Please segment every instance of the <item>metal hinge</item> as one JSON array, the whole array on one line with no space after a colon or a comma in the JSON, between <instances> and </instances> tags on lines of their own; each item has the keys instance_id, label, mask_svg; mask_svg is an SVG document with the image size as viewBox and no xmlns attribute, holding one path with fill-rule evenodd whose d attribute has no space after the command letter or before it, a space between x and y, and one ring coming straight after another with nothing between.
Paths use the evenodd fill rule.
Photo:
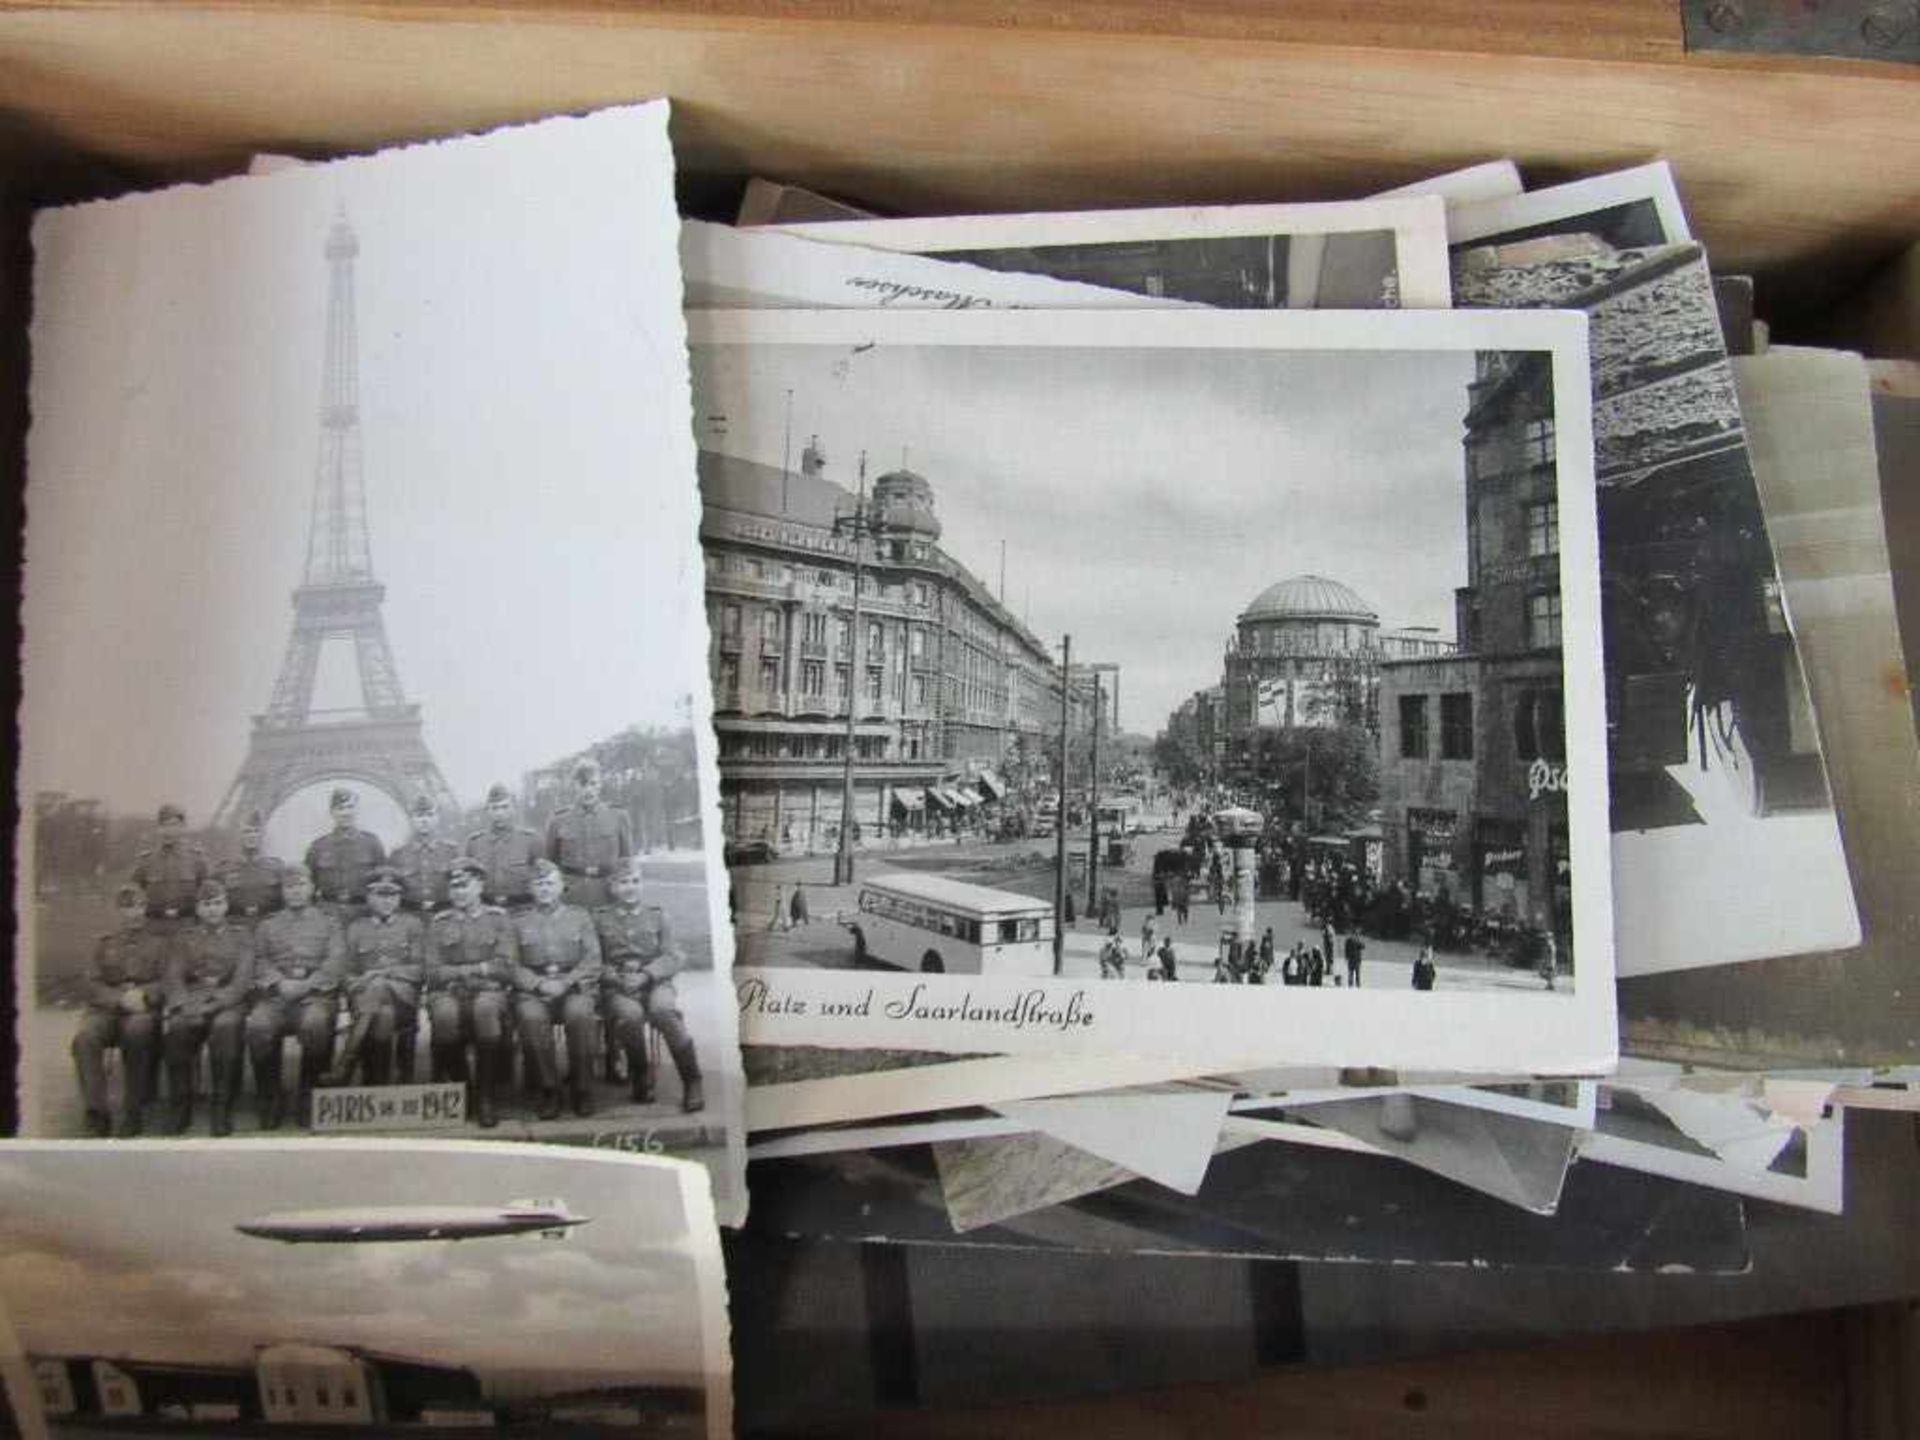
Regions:
<instances>
[{"instance_id":1,"label":"metal hinge","mask_svg":"<svg viewBox=\"0 0 1920 1440\"><path fill-rule=\"evenodd\" d=\"M1732 51L1811 56L1826 56L1920 63L1920 0L1681 0L1685 48L1690 51Z\"/></svg>"}]
</instances>

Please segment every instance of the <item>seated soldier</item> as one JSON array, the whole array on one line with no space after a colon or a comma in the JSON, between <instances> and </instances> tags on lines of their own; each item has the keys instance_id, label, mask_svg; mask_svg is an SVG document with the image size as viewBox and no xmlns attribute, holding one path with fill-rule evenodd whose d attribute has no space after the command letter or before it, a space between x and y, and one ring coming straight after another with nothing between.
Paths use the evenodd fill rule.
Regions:
<instances>
[{"instance_id":1,"label":"seated soldier","mask_svg":"<svg viewBox=\"0 0 1920 1440\"><path fill-rule=\"evenodd\" d=\"M682 1083L682 1110L689 1113L704 1109L702 1078L693 1042L680 1013L672 977L684 966L684 957L659 906L642 904L643 881L638 857L619 862L609 879L617 903L595 910L593 918L601 942L603 1010L613 1027L615 1040L627 1056L634 1100L645 1103L653 1099L653 1079L647 1058L645 1029L650 1024L662 1034Z\"/></svg>"},{"instance_id":2,"label":"seated soldier","mask_svg":"<svg viewBox=\"0 0 1920 1440\"><path fill-rule=\"evenodd\" d=\"M305 866L290 865L282 872L282 909L261 921L255 933L256 961L252 1006L244 1026L262 1129L277 1129L283 1118L282 1040L290 1034L299 1038L301 1056L295 1112L300 1124L307 1123L310 1088L329 1066L345 954L343 934L335 917L313 904L315 887Z\"/></svg>"},{"instance_id":3,"label":"seated soldier","mask_svg":"<svg viewBox=\"0 0 1920 1440\"><path fill-rule=\"evenodd\" d=\"M513 917L520 959L515 972L515 1012L524 1051L536 1070L542 1093L538 1117L551 1120L561 1112L560 1081L552 1025L561 1024L566 1034L570 1099L576 1115L591 1114L590 1074L594 1032L599 1022L596 1003L601 967L601 950L594 923L586 909L560 901L566 878L553 860L535 860L530 884L535 906Z\"/></svg>"},{"instance_id":4,"label":"seated soldier","mask_svg":"<svg viewBox=\"0 0 1920 1440\"><path fill-rule=\"evenodd\" d=\"M147 920L145 891L130 882L117 890L120 926L97 940L87 979L86 1005L72 1047L90 1137L114 1134L108 1105L105 1051L118 1047L122 1056L124 1093L120 1136L140 1135L157 1052L166 963L166 941Z\"/></svg>"},{"instance_id":5,"label":"seated soldier","mask_svg":"<svg viewBox=\"0 0 1920 1440\"><path fill-rule=\"evenodd\" d=\"M209 1050L212 1071L211 1132L219 1137L232 1133L232 1103L240 1080L243 1016L253 988L254 940L242 927L228 923L226 889L218 879L208 879L199 886L195 923L177 936L164 988L165 998L163 1048L171 1101L170 1132L183 1135L191 1125L195 1073L202 1045Z\"/></svg>"},{"instance_id":6,"label":"seated soldier","mask_svg":"<svg viewBox=\"0 0 1920 1440\"><path fill-rule=\"evenodd\" d=\"M396 1038L410 1045L415 1035L419 989L424 975L426 924L418 914L400 910L404 887L395 867L376 868L366 890L369 913L352 921L346 930L344 988L352 1020L350 1031L327 1078L331 1084L347 1084L357 1063L367 1084L382 1085L392 1077ZM412 1076L411 1054L402 1056L402 1082Z\"/></svg>"},{"instance_id":7,"label":"seated soldier","mask_svg":"<svg viewBox=\"0 0 1920 1440\"><path fill-rule=\"evenodd\" d=\"M498 1125L494 1092L504 1051L510 987L515 971L517 945L512 923L504 910L481 903L486 867L468 856L455 861L449 871L449 907L435 914L428 933L425 980L436 1080L466 1075L466 1045L474 1047L472 1078L475 1118L483 1128Z\"/></svg>"}]
</instances>

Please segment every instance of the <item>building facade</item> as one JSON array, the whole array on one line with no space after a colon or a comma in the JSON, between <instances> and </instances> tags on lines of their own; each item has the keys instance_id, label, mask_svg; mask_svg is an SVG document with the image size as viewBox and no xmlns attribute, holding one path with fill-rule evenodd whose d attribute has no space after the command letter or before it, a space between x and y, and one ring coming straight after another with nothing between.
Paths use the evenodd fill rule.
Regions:
<instances>
[{"instance_id":1,"label":"building facade","mask_svg":"<svg viewBox=\"0 0 1920 1440\"><path fill-rule=\"evenodd\" d=\"M1519 923L1554 926L1564 955L1570 954L1570 895L1560 628L1559 539L1550 359L1542 353L1482 353L1469 391L1464 453L1470 578L1456 594L1458 655L1385 660L1380 669L1381 797L1385 876L1429 896L1439 895Z\"/></svg>"},{"instance_id":2,"label":"building facade","mask_svg":"<svg viewBox=\"0 0 1920 1440\"><path fill-rule=\"evenodd\" d=\"M1007 798L1009 772L1024 774L1060 727L1060 669L1043 643L1005 608L964 562L943 550L933 488L926 478L904 468L876 478L863 513L860 494L828 479L818 440L807 445L797 472L711 451L700 453L709 648L726 838L798 850L830 847L840 824L849 709L854 750L854 818L862 836L951 828Z\"/></svg>"}]
</instances>

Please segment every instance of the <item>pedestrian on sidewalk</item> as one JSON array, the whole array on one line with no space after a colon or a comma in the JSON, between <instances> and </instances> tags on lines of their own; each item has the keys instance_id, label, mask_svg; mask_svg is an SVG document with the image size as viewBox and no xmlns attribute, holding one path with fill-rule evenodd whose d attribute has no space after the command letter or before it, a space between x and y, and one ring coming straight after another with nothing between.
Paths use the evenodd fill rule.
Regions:
<instances>
[{"instance_id":1,"label":"pedestrian on sidewalk","mask_svg":"<svg viewBox=\"0 0 1920 1440\"><path fill-rule=\"evenodd\" d=\"M1437 971L1433 958L1433 952L1431 944L1423 944L1412 967L1412 986L1415 991L1432 991L1437 977Z\"/></svg>"},{"instance_id":2,"label":"pedestrian on sidewalk","mask_svg":"<svg viewBox=\"0 0 1920 1440\"><path fill-rule=\"evenodd\" d=\"M785 931L791 928L791 918L788 908L788 899L784 882L777 881L775 885L772 908L767 927L768 931Z\"/></svg>"},{"instance_id":3,"label":"pedestrian on sidewalk","mask_svg":"<svg viewBox=\"0 0 1920 1440\"><path fill-rule=\"evenodd\" d=\"M1330 919L1323 921L1321 950L1323 958L1323 969L1327 972L1331 972L1334 966L1336 956L1335 945L1335 933Z\"/></svg>"},{"instance_id":4,"label":"pedestrian on sidewalk","mask_svg":"<svg viewBox=\"0 0 1920 1440\"><path fill-rule=\"evenodd\" d=\"M1346 966L1346 982L1349 987L1356 988L1360 986L1361 967L1366 943L1356 931L1349 934L1344 943L1344 955Z\"/></svg>"},{"instance_id":5,"label":"pedestrian on sidewalk","mask_svg":"<svg viewBox=\"0 0 1920 1440\"><path fill-rule=\"evenodd\" d=\"M1161 978L1166 981L1177 981L1177 957L1172 940L1169 935L1163 939L1157 953L1159 962L1158 970Z\"/></svg>"},{"instance_id":6,"label":"pedestrian on sidewalk","mask_svg":"<svg viewBox=\"0 0 1920 1440\"><path fill-rule=\"evenodd\" d=\"M803 882L795 882L789 909L791 922L794 927L803 927L810 924L809 904L807 899Z\"/></svg>"}]
</instances>

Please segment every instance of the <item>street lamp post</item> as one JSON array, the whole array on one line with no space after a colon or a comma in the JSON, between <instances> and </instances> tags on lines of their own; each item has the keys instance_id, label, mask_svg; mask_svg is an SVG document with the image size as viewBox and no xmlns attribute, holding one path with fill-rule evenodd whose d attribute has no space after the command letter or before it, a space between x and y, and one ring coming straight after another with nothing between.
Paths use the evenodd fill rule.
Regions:
<instances>
[{"instance_id":1,"label":"street lamp post","mask_svg":"<svg viewBox=\"0 0 1920 1440\"><path fill-rule=\"evenodd\" d=\"M1094 680L1093 703L1093 721L1090 763L1090 832L1088 874L1089 878L1087 909L1090 914L1095 912L1098 902L1099 838L1098 825L1098 799L1099 787L1098 772L1099 738L1102 708L1101 673L1113 673L1115 680L1116 732L1118 709L1118 665L1112 662L1085 663L1082 668L1092 675Z\"/></svg>"},{"instance_id":2,"label":"street lamp post","mask_svg":"<svg viewBox=\"0 0 1920 1440\"><path fill-rule=\"evenodd\" d=\"M1061 691L1061 718L1056 800L1056 867L1054 908L1053 973L1057 978L1063 971L1067 860L1066 823L1067 755L1069 732L1071 657L1071 635L1063 637L1060 679Z\"/></svg>"},{"instance_id":3,"label":"street lamp post","mask_svg":"<svg viewBox=\"0 0 1920 1440\"><path fill-rule=\"evenodd\" d=\"M846 716L844 739L841 817L834 861L833 882L836 886L850 885L854 880L853 833L854 828L856 723L861 668L861 602L866 542L877 531L865 497L866 455L861 452L856 507L852 513L835 516L833 532L851 537L854 558Z\"/></svg>"}]
</instances>

